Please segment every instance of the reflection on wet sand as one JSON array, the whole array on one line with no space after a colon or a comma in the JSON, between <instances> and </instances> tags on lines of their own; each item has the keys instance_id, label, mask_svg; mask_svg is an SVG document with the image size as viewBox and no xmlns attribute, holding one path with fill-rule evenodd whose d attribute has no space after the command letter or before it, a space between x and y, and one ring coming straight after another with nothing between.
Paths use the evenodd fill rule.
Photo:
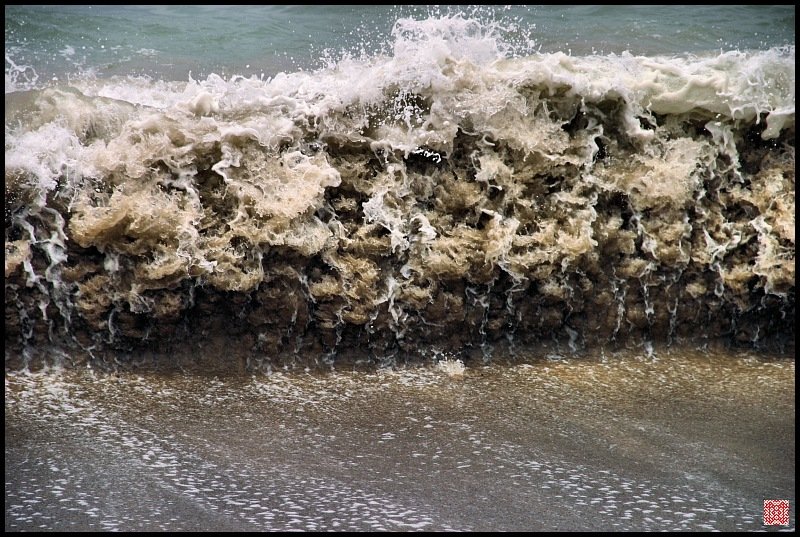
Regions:
<instances>
[{"instance_id":1,"label":"reflection on wet sand","mask_svg":"<svg viewBox=\"0 0 800 537\"><path fill-rule=\"evenodd\" d=\"M516 364L466 367L460 375L439 367L333 372L322 374L287 372L230 377L122 373L115 375L84 370L6 374L6 530L548 530L759 530L764 498L786 498L794 507L794 358L766 358L753 354L672 350L646 357L624 354L566 359L553 355Z\"/></svg>"}]
</instances>

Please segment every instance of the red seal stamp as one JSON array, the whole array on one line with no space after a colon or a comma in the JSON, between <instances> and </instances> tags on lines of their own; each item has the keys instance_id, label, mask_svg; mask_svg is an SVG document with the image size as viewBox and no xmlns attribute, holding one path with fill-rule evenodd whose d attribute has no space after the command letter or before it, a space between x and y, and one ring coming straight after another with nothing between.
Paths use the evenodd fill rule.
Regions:
<instances>
[{"instance_id":1,"label":"red seal stamp","mask_svg":"<svg viewBox=\"0 0 800 537\"><path fill-rule=\"evenodd\" d=\"M770 500L764 500L764 511L763 515L764 525L776 525L789 526L789 500L772 499Z\"/></svg>"}]
</instances>

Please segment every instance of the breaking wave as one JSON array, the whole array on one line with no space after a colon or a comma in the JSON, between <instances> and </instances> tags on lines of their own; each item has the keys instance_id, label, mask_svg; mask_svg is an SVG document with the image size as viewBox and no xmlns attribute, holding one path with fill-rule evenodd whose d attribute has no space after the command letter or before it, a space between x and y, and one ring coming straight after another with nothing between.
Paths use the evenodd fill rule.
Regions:
<instances>
[{"instance_id":1,"label":"breaking wave","mask_svg":"<svg viewBox=\"0 0 800 537\"><path fill-rule=\"evenodd\" d=\"M421 20L401 19L395 23L391 53L342 58L315 72L281 73L271 79L215 76L181 83L132 77L74 80L69 85L6 93L5 231L6 364L23 364L58 347L74 360L111 356L123 362L146 351L178 352L222 337L221 361L237 353L257 361L303 356L330 363L350 352L381 360L438 350L488 356L496 344L519 346L555 341L568 346L715 340L759 346L794 344L795 214L795 47L704 56L567 55L559 52L512 56L492 28L460 15Z\"/></svg>"}]
</instances>

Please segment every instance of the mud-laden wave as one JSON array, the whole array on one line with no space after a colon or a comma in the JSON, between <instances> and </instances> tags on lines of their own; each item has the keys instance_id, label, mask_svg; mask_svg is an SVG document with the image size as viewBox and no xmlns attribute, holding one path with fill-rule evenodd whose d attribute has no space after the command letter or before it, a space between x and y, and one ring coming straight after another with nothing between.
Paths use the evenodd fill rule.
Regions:
<instances>
[{"instance_id":1,"label":"mud-laden wave","mask_svg":"<svg viewBox=\"0 0 800 537\"><path fill-rule=\"evenodd\" d=\"M573 56L550 53L503 59L496 40L475 30L430 30L423 22L399 21L392 55L345 59L321 71L281 74L268 80L237 77L175 83L134 78L78 81L66 86L6 94L6 206L5 287L7 367L58 346L72 357L113 355L121 361L150 349L168 354L223 334L227 343L221 361L238 352L266 360L297 355L331 361L346 350L381 359L438 349L486 354L498 342L522 345L554 340L572 346L717 339L750 345L793 345L795 259L794 47L699 57Z\"/></svg>"}]
</instances>

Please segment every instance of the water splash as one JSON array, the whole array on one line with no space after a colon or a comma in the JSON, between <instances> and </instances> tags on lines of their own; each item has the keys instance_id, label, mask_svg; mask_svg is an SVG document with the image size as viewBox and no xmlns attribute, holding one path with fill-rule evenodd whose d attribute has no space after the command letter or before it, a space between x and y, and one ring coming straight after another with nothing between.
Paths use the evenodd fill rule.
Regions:
<instances>
[{"instance_id":1,"label":"water splash","mask_svg":"<svg viewBox=\"0 0 800 537\"><path fill-rule=\"evenodd\" d=\"M6 354L19 355L46 342L133 354L148 347L223 336L254 365L282 355L315 357L328 365L358 351L375 360L414 358L433 345L468 352L477 348L487 362L498 342L526 345L553 340L575 352L585 345L723 338L745 344L794 341L794 47L702 57L580 56L532 53L503 40L497 27L463 15L447 15L424 19L400 18L392 31L392 47L384 53L348 56L316 72L282 73L271 79L216 76L181 84L135 78L75 80L70 86L6 95Z\"/></svg>"}]
</instances>

